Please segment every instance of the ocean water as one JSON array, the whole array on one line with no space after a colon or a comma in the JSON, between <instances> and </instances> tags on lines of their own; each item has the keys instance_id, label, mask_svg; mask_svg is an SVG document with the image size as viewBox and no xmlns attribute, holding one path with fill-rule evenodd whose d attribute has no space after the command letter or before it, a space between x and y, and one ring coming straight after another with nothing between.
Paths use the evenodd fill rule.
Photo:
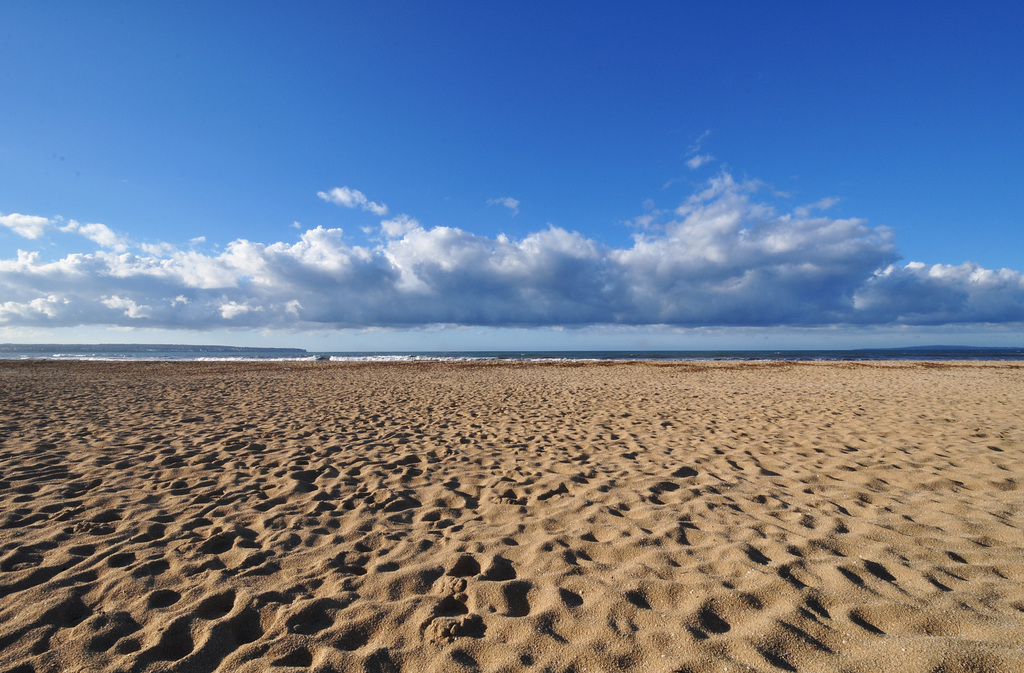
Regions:
<instances>
[{"instance_id":1,"label":"ocean water","mask_svg":"<svg viewBox=\"0 0 1024 673\"><path fill-rule=\"evenodd\" d=\"M953 346L934 346L903 348L843 350L733 350L539 351L404 352L311 352L299 349L182 345L105 344L99 345L66 344L0 344L0 360L107 361L297 361L378 362L434 361L619 361L845 361L902 360L1024 360L1024 348L984 348Z\"/></svg>"}]
</instances>

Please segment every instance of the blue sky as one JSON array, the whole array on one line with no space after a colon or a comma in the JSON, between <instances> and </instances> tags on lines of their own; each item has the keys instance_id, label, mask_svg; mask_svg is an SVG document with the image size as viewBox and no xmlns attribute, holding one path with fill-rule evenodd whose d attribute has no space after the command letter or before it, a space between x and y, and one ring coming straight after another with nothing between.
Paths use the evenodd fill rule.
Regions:
<instances>
[{"instance_id":1,"label":"blue sky","mask_svg":"<svg viewBox=\"0 0 1024 673\"><path fill-rule=\"evenodd\" d=\"M1018 345L1024 340L1024 184L1023 7L1018 3L419 3L3 2L0 13L0 341L158 341L300 346L316 349L845 347L926 343Z\"/></svg>"}]
</instances>

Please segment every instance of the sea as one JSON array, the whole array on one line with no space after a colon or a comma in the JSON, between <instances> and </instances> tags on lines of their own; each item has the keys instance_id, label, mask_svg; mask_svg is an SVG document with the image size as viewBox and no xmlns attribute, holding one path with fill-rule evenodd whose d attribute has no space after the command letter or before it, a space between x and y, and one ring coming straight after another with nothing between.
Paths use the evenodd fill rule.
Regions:
<instances>
[{"instance_id":1,"label":"sea","mask_svg":"<svg viewBox=\"0 0 1024 673\"><path fill-rule=\"evenodd\" d=\"M919 361L929 360L960 361L995 360L1024 360L1024 348L1004 347L924 346L843 350L625 350L603 351L481 351L447 352L314 352L292 348L265 348L195 345L101 344L0 344L0 360L97 361L131 361L258 362L262 361L405 362L437 361L441 362L504 361L538 362L643 361L865 361L892 360Z\"/></svg>"}]
</instances>

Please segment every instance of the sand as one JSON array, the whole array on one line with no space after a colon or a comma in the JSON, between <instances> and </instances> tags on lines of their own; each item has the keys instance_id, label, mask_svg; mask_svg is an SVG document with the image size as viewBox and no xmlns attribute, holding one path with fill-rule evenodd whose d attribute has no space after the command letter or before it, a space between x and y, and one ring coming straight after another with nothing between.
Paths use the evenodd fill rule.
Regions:
<instances>
[{"instance_id":1,"label":"sand","mask_svg":"<svg viewBox=\"0 0 1024 673\"><path fill-rule=\"evenodd\" d=\"M1024 368L1016 363L400 364L35 363L0 362L0 671L693 671L1011 671L1024 669Z\"/></svg>"}]
</instances>

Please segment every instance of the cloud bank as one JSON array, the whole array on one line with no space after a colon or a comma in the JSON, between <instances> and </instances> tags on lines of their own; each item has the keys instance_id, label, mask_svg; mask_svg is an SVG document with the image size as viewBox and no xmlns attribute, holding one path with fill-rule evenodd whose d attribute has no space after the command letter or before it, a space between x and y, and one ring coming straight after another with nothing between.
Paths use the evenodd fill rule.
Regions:
<instances>
[{"instance_id":1,"label":"cloud bank","mask_svg":"<svg viewBox=\"0 0 1024 673\"><path fill-rule=\"evenodd\" d=\"M901 263L889 230L855 219L828 218L821 213L836 202L830 198L783 213L756 198L760 184L721 173L678 207L637 231L629 247L611 248L575 232L552 226L519 239L483 236L452 227L427 227L405 214L381 221L379 242L370 247L350 244L339 229L316 228L305 231L295 243L236 240L217 252L178 249L167 244L139 246L105 226L24 215L0 215L0 222L18 236L35 240L51 235L77 234L101 247L47 261L37 252L18 251L14 258L0 259L0 326L56 327L94 325L180 329L249 328L320 329L328 327L410 327L439 324L510 327L616 325L733 326L922 325L1024 322L1024 275L1018 271L985 269L974 264ZM317 194L326 201L384 216L386 208L367 199L361 192L344 187Z\"/></svg>"}]
</instances>

